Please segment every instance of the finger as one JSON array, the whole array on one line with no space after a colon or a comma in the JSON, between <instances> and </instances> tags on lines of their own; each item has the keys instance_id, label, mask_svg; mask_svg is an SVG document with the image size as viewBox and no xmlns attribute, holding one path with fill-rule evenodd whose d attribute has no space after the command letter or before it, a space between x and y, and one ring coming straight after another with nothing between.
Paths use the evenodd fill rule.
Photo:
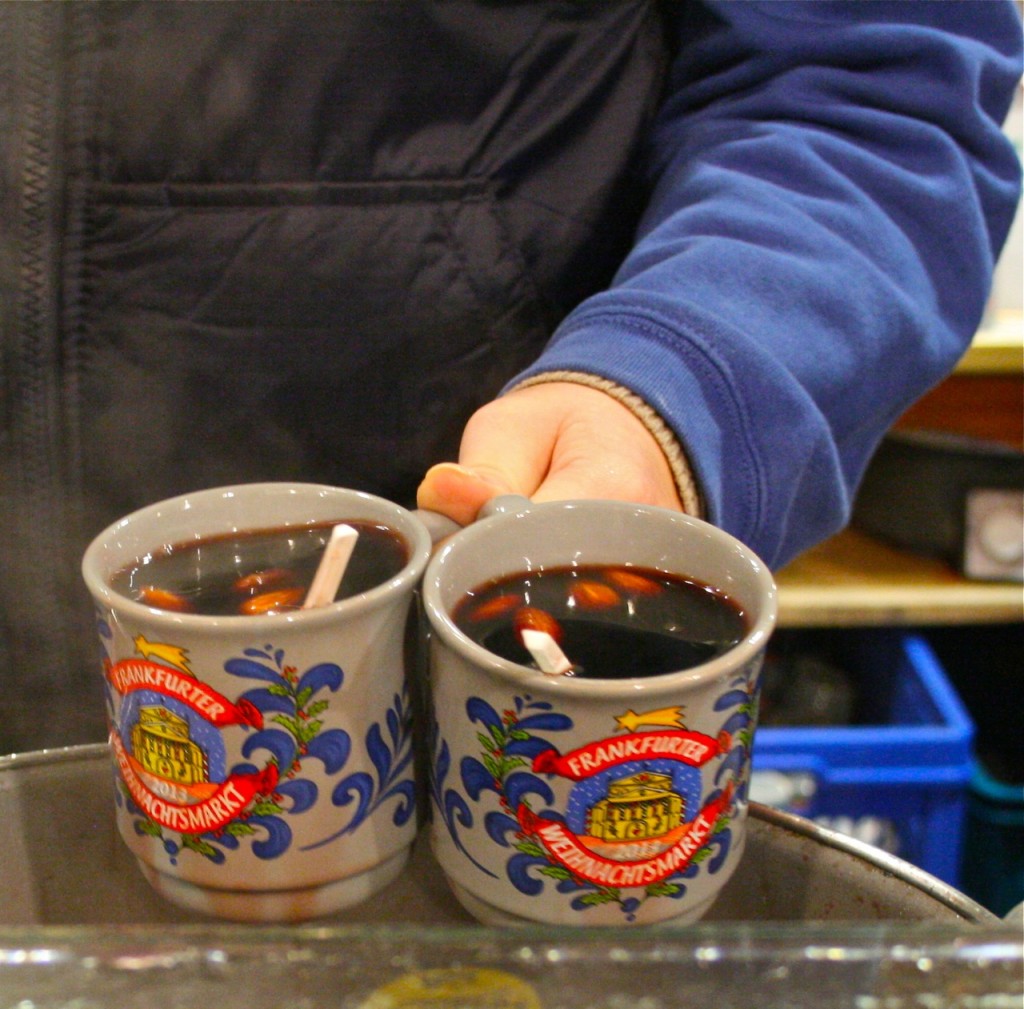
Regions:
<instances>
[{"instance_id":1,"label":"finger","mask_svg":"<svg viewBox=\"0 0 1024 1009\"><path fill-rule=\"evenodd\" d=\"M417 493L418 506L441 512L463 525L472 522L483 505L497 495L513 493L529 497L540 483L547 471L559 423L560 411L552 408L556 398L549 396L543 398L534 390L527 389L489 403L477 410L467 424L462 437L459 464L443 463L429 469Z\"/></svg>"},{"instance_id":2,"label":"finger","mask_svg":"<svg viewBox=\"0 0 1024 1009\"><path fill-rule=\"evenodd\" d=\"M565 409L555 397L542 395L542 386L511 393L482 407L470 419L465 428L460 447L459 464L504 493L516 493L530 497L547 474Z\"/></svg>"},{"instance_id":3,"label":"finger","mask_svg":"<svg viewBox=\"0 0 1024 1009\"><path fill-rule=\"evenodd\" d=\"M502 485L496 484L467 468L454 463L447 462L435 465L427 471L417 491L417 503L419 507L444 514L463 526L472 522L483 505L492 498L510 490Z\"/></svg>"}]
</instances>

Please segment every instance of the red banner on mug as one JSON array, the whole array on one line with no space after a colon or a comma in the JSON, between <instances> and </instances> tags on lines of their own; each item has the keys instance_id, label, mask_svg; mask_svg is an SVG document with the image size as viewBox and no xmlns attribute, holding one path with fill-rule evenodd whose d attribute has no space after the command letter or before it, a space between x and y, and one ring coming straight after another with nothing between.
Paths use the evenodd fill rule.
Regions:
<instances>
[{"instance_id":1,"label":"red banner on mug","mask_svg":"<svg viewBox=\"0 0 1024 1009\"><path fill-rule=\"evenodd\" d=\"M533 771L554 774L576 781L595 775L608 768L634 761L661 758L677 761L696 767L702 766L722 751L718 741L704 734L690 731L665 730L650 732L639 732L620 737L603 739L586 745L563 755L553 748L538 754L533 761Z\"/></svg>"},{"instance_id":2,"label":"red banner on mug","mask_svg":"<svg viewBox=\"0 0 1024 1009\"><path fill-rule=\"evenodd\" d=\"M160 825L184 834L200 834L218 830L237 818L256 796L272 793L277 784L279 773L276 764L269 764L260 771L228 776L225 780L214 785L212 794L197 802L183 803L159 795L144 782L137 762L126 749L117 731L111 733L110 742L123 779L133 799L147 817Z\"/></svg>"},{"instance_id":3,"label":"red banner on mug","mask_svg":"<svg viewBox=\"0 0 1024 1009\"><path fill-rule=\"evenodd\" d=\"M246 725L259 729L263 728L263 717L259 709L247 700L231 701L208 685L187 674L168 666L141 659L126 659L106 667L106 678L117 692L124 695L140 690L151 690L182 702L216 727L231 725Z\"/></svg>"},{"instance_id":4,"label":"red banner on mug","mask_svg":"<svg viewBox=\"0 0 1024 1009\"><path fill-rule=\"evenodd\" d=\"M521 804L518 810L518 819L523 832L536 838L551 859L566 868L576 876L601 886L617 888L649 886L685 869L695 855L708 841L720 816L730 805L733 789L727 788L714 800L705 805L676 842L656 855L635 861L616 861L604 857L592 850L562 822L542 818Z\"/></svg>"}]
</instances>

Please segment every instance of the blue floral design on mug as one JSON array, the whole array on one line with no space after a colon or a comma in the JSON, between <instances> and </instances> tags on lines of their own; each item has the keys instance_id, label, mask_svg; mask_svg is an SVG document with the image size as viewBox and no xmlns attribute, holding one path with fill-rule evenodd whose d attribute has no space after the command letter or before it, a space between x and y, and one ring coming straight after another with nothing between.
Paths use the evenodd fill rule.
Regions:
<instances>
[{"instance_id":1,"label":"blue floral design on mug","mask_svg":"<svg viewBox=\"0 0 1024 1009\"><path fill-rule=\"evenodd\" d=\"M344 670L335 663L317 663L302 671L287 662L284 650L271 645L248 649L223 664L228 674L260 683L232 701L194 676L185 648L135 637L136 655L114 663L104 659L107 688L122 699L109 737L120 772L119 802L125 803L137 834L158 837L173 865L185 850L219 864L245 840L260 859L274 859L290 848L294 835L287 819L308 811L320 800L320 787L303 772L308 761L317 760L329 777L343 772L353 751L350 735L342 729L325 729L322 717L344 682ZM305 847L319 847L356 828L388 799L398 799L393 821L399 827L413 815L415 798L411 772L411 719L406 698L396 695L385 717L387 739L376 722L367 730L366 749L379 775L375 782L366 772L355 772L333 789L332 802L345 806L353 793L361 798L352 818L340 831ZM247 733L240 750L246 761L227 767L221 729L236 725Z\"/></svg>"},{"instance_id":2,"label":"blue floral design on mug","mask_svg":"<svg viewBox=\"0 0 1024 1009\"><path fill-rule=\"evenodd\" d=\"M573 720L548 702L517 695L501 713L484 699L473 696L466 703L466 716L479 727L480 756L464 756L460 766L462 792L477 806L491 793L497 799L483 815L482 823L489 840L509 850L504 872L514 887L525 896L539 896L548 884L573 897L571 907L580 913L601 905L618 905L626 921L633 921L641 905L651 899L678 899L686 894L687 882L704 870L714 875L724 864L731 845L730 821L749 741L753 688L740 677L717 699L713 709L730 713L715 738L687 727L681 706L637 712L630 709L615 718L609 735L561 752L546 734L573 730ZM443 788L451 764L446 742L435 746L434 800L450 835L464 855L471 857L457 829L474 825L472 808L457 790ZM720 785L702 797L702 768L715 760ZM553 781L569 782L568 797L557 809ZM477 867L491 875L475 858Z\"/></svg>"}]
</instances>

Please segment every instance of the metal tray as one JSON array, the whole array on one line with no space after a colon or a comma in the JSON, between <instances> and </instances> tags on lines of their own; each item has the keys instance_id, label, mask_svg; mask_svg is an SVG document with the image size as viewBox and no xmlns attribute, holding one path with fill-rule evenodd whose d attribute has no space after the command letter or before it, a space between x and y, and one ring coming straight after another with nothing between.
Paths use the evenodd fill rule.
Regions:
<instances>
[{"instance_id":1,"label":"metal tray","mask_svg":"<svg viewBox=\"0 0 1024 1009\"><path fill-rule=\"evenodd\" d=\"M707 919L687 928L486 928L471 921L452 896L423 843L405 872L388 890L339 917L299 926L247 926L204 920L169 905L151 892L116 833L112 813L112 772L104 745L0 758L0 1009L196 1009L498 1009L679 1009L683 1006L757 1006L761 1009L920 1009L1018 1009L1024 1002L1024 950L1019 931L931 876L874 849L788 815L753 805L744 860Z\"/></svg>"},{"instance_id":2,"label":"metal tray","mask_svg":"<svg viewBox=\"0 0 1024 1009\"><path fill-rule=\"evenodd\" d=\"M197 923L199 916L171 905L152 892L116 832L113 815L112 769L105 744L0 757L0 925L41 925ZM1000 920L974 901L930 875L879 850L802 819L752 803L747 848L741 864L705 920L712 922L893 920L993 924ZM474 922L453 898L423 839L400 879L370 900L325 922L346 925L394 924L463 925Z\"/></svg>"}]
</instances>

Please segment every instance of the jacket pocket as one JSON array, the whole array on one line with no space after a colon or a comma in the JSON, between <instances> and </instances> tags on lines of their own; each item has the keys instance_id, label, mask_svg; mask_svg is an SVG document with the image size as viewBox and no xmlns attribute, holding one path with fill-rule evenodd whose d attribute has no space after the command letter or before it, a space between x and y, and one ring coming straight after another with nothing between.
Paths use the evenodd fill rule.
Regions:
<instances>
[{"instance_id":1,"label":"jacket pocket","mask_svg":"<svg viewBox=\"0 0 1024 1009\"><path fill-rule=\"evenodd\" d=\"M315 479L359 487L407 501L428 464L455 454L463 421L538 353L550 329L516 251L506 239L487 186L458 182L264 185L105 186L97 189L87 235L84 271L86 298L81 364L83 460L87 485L113 491L110 510L201 486L251 479Z\"/></svg>"}]
</instances>

